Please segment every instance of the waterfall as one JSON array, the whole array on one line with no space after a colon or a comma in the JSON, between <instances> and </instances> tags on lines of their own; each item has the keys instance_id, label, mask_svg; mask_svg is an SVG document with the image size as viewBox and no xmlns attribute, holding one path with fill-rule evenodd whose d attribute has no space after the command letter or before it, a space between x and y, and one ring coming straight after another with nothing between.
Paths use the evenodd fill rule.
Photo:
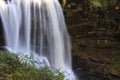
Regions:
<instances>
[{"instance_id":1,"label":"waterfall","mask_svg":"<svg viewBox=\"0 0 120 80\"><path fill-rule=\"evenodd\" d=\"M0 16L3 25L6 45L9 49L11 51L15 53L17 53L19 52L29 56L30 57L32 56L35 60L43 62L44 64L52 68L56 68L61 70L67 72L68 74L65 79L66 80L76 80L76 79L72 70L71 61L71 48L69 35L66 28L63 13L61 7L58 1L59 0L0 0Z\"/></svg>"}]
</instances>

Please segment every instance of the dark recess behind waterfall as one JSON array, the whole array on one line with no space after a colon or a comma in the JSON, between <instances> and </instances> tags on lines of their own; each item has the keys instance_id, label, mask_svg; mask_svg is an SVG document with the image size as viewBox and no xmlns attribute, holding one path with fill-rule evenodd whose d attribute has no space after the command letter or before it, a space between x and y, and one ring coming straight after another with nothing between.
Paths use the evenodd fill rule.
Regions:
<instances>
[{"instance_id":1,"label":"dark recess behind waterfall","mask_svg":"<svg viewBox=\"0 0 120 80\"><path fill-rule=\"evenodd\" d=\"M2 21L0 17L0 46L6 45L5 44L4 32L2 31L4 31L3 28Z\"/></svg>"}]
</instances>

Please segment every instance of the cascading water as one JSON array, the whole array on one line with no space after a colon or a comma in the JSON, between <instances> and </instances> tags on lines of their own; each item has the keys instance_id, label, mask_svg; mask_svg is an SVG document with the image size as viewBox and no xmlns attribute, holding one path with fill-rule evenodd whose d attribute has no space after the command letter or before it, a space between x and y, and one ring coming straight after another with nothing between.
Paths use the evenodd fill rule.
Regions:
<instances>
[{"instance_id":1,"label":"cascading water","mask_svg":"<svg viewBox=\"0 0 120 80\"><path fill-rule=\"evenodd\" d=\"M34 58L34 59L43 62L45 66L46 65L52 68L62 69L60 70L65 71L68 73L65 80L69 79L70 80L76 80L76 79L73 72L72 73L71 64L71 48L69 36L67 31L66 28L62 11L61 7L58 1L59 0L5 0L0 0L0 15L2 22L4 30L5 38L6 42L6 46L8 47L10 51L17 53L18 52L24 53L24 54Z\"/></svg>"}]
</instances>

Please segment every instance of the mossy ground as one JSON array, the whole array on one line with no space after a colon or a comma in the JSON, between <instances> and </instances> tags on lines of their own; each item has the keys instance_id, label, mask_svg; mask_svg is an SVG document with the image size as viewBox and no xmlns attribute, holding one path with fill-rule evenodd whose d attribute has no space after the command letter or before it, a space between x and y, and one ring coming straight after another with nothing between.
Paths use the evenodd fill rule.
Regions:
<instances>
[{"instance_id":1,"label":"mossy ground","mask_svg":"<svg viewBox=\"0 0 120 80\"><path fill-rule=\"evenodd\" d=\"M19 54L15 54L10 52L4 51L0 51L0 80L63 80L64 78L64 74L58 70L56 69L51 69L47 67L41 68L43 67L39 68L38 68L33 64L37 62L32 60L29 57L25 56L24 56L23 60L24 58L24 62L21 62L20 58L19 57L18 58ZM29 64L28 62L29 60Z\"/></svg>"}]
</instances>

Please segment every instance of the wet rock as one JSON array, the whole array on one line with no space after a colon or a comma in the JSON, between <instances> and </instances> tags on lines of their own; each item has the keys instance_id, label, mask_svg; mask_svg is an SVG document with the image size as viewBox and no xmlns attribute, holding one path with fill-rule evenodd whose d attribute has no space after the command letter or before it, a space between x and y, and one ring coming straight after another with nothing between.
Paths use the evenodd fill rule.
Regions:
<instances>
[{"instance_id":1,"label":"wet rock","mask_svg":"<svg viewBox=\"0 0 120 80\"><path fill-rule=\"evenodd\" d=\"M4 46L0 46L0 50L9 51L11 50L7 47L5 46Z\"/></svg>"},{"instance_id":2,"label":"wet rock","mask_svg":"<svg viewBox=\"0 0 120 80\"><path fill-rule=\"evenodd\" d=\"M82 56L84 55L80 56L73 56L73 68L75 72L79 78L81 80L120 80L120 77L118 71L114 70L111 66L109 62L103 58L103 59L95 57L96 56L90 56L84 57L87 55Z\"/></svg>"}]
</instances>

